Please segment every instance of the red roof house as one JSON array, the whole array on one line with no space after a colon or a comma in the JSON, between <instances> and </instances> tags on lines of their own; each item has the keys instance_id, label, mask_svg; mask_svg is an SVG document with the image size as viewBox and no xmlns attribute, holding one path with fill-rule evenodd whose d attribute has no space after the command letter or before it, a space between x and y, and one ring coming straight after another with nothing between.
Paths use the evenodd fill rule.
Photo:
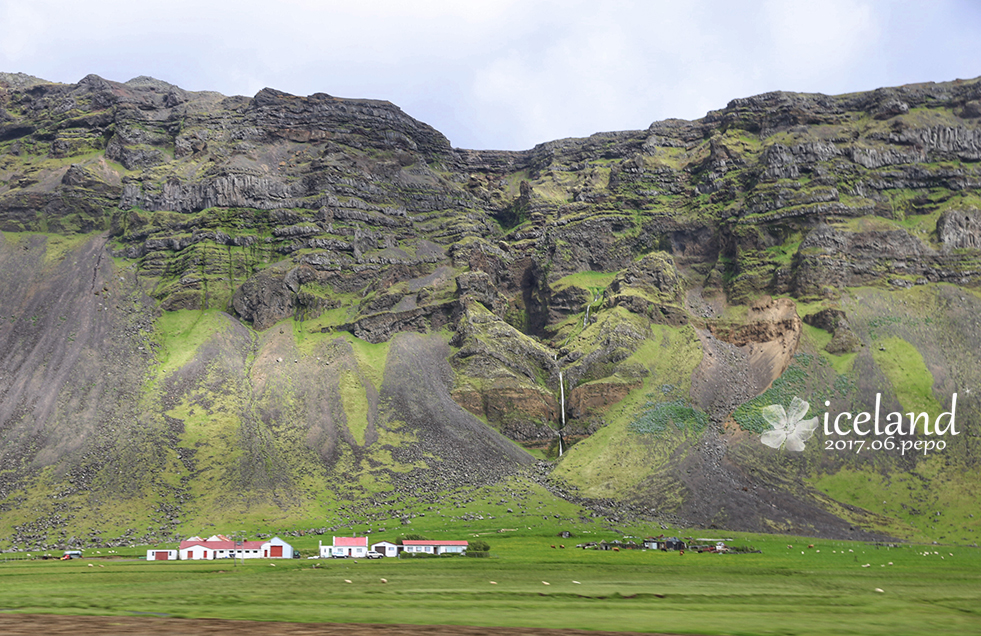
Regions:
<instances>
[{"instance_id":1,"label":"red roof house","mask_svg":"<svg viewBox=\"0 0 981 636\"><path fill-rule=\"evenodd\" d=\"M178 552L180 560L191 560L231 558L293 558L293 548L278 537L274 537L266 541L235 541L221 535L215 535L206 540L194 536L180 543Z\"/></svg>"},{"instance_id":2,"label":"red roof house","mask_svg":"<svg viewBox=\"0 0 981 636\"><path fill-rule=\"evenodd\" d=\"M365 557L368 551L368 537L338 537L334 536L332 545L326 545L320 544L320 554L321 558L361 558Z\"/></svg>"}]
</instances>

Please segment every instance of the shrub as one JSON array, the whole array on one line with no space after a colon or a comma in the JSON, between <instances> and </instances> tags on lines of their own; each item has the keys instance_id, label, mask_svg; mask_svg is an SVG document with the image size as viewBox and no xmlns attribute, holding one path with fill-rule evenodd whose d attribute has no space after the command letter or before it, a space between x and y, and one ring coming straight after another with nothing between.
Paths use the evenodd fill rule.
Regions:
<instances>
[{"instance_id":1,"label":"shrub","mask_svg":"<svg viewBox=\"0 0 981 636\"><path fill-rule=\"evenodd\" d=\"M490 548L489 544L482 540L476 540L468 542L467 553L474 552L489 552Z\"/></svg>"}]
</instances>

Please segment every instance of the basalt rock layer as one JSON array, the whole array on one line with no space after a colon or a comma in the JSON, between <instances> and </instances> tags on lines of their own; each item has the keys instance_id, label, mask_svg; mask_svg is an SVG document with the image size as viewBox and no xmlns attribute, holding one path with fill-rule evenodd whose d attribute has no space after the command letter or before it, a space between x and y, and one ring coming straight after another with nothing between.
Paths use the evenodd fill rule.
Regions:
<instances>
[{"instance_id":1,"label":"basalt rock layer","mask_svg":"<svg viewBox=\"0 0 981 636\"><path fill-rule=\"evenodd\" d=\"M193 92L144 76L121 84L90 75L76 84L56 84L22 75L0 73L0 293L4 299L0 328L0 507L14 544L39 546L161 539L193 529L218 512L237 519L276 514L288 524L321 517L330 497L385 497L390 507L460 486L498 483L527 473L538 457L554 461L551 483L578 490L577 502L614 501L639 518L721 528L849 536L885 535L969 540L979 528L968 517L928 523L920 513L947 505L949 493L977 493L965 466L976 466L981 406L967 388L977 385L981 263L981 81L913 85L842 96L773 93L737 100L697 121L667 120L644 129L554 141L520 152L463 150L388 102L262 91L252 98ZM810 401L810 415L887 408L933 415L955 408L962 427L942 455L843 453L823 431L800 453L760 445L770 403L789 407L793 396ZM853 487L858 475L876 484L865 497Z\"/></svg>"}]
</instances>

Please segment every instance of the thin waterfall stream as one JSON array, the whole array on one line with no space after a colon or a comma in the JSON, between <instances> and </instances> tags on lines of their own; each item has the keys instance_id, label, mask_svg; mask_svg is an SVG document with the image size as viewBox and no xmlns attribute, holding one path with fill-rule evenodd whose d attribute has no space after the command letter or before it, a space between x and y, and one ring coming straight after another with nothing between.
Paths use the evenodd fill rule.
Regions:
<instances>
[{"instance_id":1,"label":"thin waterfall stream","mask_svg":"<svg viewBox=\"0 0 981 636\"><path fill-rule=\"evenodd\" d=\"M559 371L560 393L561 423L559 431L559 456L563 456L562 431L565 426L564 390L564 387L562 371Z\"/></svg>"}]
</instances>

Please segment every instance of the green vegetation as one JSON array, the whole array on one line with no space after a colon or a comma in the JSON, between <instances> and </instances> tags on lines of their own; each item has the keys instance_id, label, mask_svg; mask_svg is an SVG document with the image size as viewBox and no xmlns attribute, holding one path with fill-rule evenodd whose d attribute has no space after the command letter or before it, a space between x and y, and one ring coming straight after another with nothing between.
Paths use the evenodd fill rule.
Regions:
<instances>
[{"instance_id":1,"label":"green vegetation","mask_svg":"<svg viewBox=\"0 0 981 636\"><path fill-rule=\"evenodd\" d=\"M897 337L878 339L872 351L876 363L889 380L896 395L905 410L920 413L925 412L937 415L943 410L933 394L933 377L924 362L923 357L913 345Z\"/></svg>"},{"instance_id":2,"label":"green vegetation","mask_svg":"<svg viewBox=\"0 0 981 636\"><path fill-rule=\"evenodd\" d=\"M670 424L679 430L690 430L696 433L702 432L708 424L708 416L703 412L695 408L687 401L683 399L677 399L669 402L647 403L648 408L640 414L630 425L631 430L640 433L646 433L658 436L667 432Z\"/></svg>"},{"instance_id":3,"label":"green vegetation","mask_svg":"<svg viewBox=\"0 0 981 636\"><path fill-rule=\"evenodd\" d=\"M340 392L348 429L354 437L357 443L363 445L365 441L365 434L368 424L368 413L369 407L365 392L365 388L357 374L349 370L344 370L341 375L340 384Z\"/></svg>"},{"instance_id":4,"label":"green vegetation","mask_svg":"<svg viewBox=\"0 0 981 636\"><path fill-rule=\"evenodd\" d=\"M575 286L584 288L594 292L602 292L613 280L618 272L608 272L584 271L565 276L555 281L551 286L553 290L558 291L571 286Z\"/></svg>"},{"instance_id":5,"label":"green vegetation","mask_svg":"<svg viewBox=\"0 0 981 636\"><path fill-rule=\"evenodd\" d=\"M213 338L216 333L231 327L232 323L228 316L216 310L205 311L193 310L164 312L156 322L154 332L154 339L159 348L157 359L159 363L158 377L162 378L188 364L202 345Z\"/></svg>"},{"instance_id":6,"label":"green vegetation","mask_svg":"<svg viewBox=\"0 0 981 636\"><path fill-rule=\"evenodd\" d=\"M912 468L887 474L856 468L844 468L832 474L817 475L810 483L844 504L862 509L877 511L880 530L915 541L938 540L943 543L975 545L981 530L981 518L977 514L974 480L969 473L946 467L951 458L939 454L919 462ZM847 519L849 510L842 508L841 512Z\"/></svg>"},{"instance_id":7,"label":"green vegetation","mask_svg":"<svg viewBox=\"0 0 981 636\"><path fill-rule=\"evenodd\" d=\"M762 416L762 411L769 405L776 404L788 409L794 397L799 397L803 399L808 396L807 385L808 374L811 369L812 365L817 366L814 356L804 353L795 356L792 364L766 391L759 396L743 404L733 413L733 417L742 429L756 433L764 433L772 428Z\"/></svg>"}]
</instances>

